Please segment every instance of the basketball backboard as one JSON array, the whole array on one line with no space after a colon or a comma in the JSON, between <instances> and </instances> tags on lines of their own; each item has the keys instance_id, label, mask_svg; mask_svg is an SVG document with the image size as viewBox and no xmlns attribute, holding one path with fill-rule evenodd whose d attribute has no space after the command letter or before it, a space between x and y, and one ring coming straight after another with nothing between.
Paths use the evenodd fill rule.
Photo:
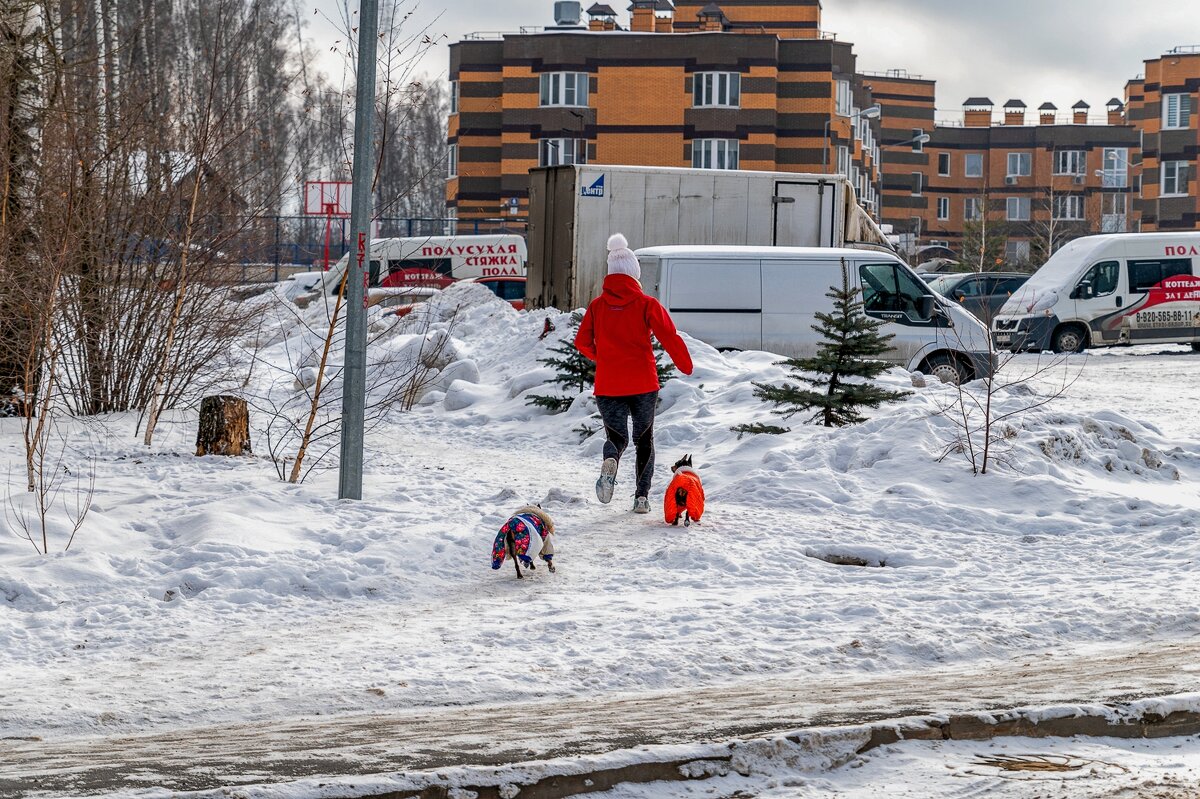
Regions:
<instances>
[{"instance_id":1,"label":"basketball backboard","mask_svg":"<svg viewBox=\"0 0 1200 799\"><path fill-rule=\"evenodd\" d=\"M351 191L352 183L347 181L306 181L304 185L304 214L311 215L349 217L351 213Z\"/></svg>"}]
</instances>

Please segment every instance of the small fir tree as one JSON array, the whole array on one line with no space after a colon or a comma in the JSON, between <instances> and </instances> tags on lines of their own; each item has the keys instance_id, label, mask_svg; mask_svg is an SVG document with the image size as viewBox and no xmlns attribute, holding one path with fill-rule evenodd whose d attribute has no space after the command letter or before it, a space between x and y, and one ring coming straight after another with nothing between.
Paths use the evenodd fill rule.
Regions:
<instances>
[{"instance_id":1,"label":"small fir tree","mask_svg":"<svg viewBox=\"0 0 1200 799\"><path fill-rule=\"evenodd\" d=\"M550 350L553 355L537 362L552 367L558 372L551 382L561 387L567 393L563 396L549 395L530 395L527 399L527 404L543 407L554 413L565 412L577 396L595 383L595 364L580 353L572 343L584 316L580 311L571 315L568 334L558 341ZM660 384L664 384L675 377L676 367L662 359L663 351L658 342L653 343L656 360L656 369ZM589 437L596 430L583 425L577 429L583 439Z\"/></svg>"},{"instance_id":2,"label":"small fir tree","mask_svg":"<svg viewBox=\"0 0 1200 799\"><path fill-rule=\"evenodd\" d=\"M567 410L578 394L586 390L594 383L596 365L576 349L573 342L583 317L582 312L576 312L571 315L568 334L558 341L549 351L554 354L537 362L554 368L558 374L551 381L567 392L565 396L547 395L532 395L527 398L527 404L543 407L554 413L559 413Z\"/></svg>"},{"instance_id":3,"label":"small fir tree","mask_svg":"<svg viewBox=\"0 0 1200 799\"><path fill-rule=\"evenodd\" d=\"M908 393L890 391L867 382L847 382L847 377L868 381L888 370L889 365L876 357L887 351L892 336L878 333L883 322L866 317L859 296L859 289L850 287L848 269L843 261L841 289L834 286L825 294L835 302L833 314L817 313L818 324L812 326L825 340L819 345L816 357L788 359L779 363L790 368L797 379L813 387L807 388L789 383L778 385L754 383L756 396L778 407L772 412L788 418L802 411L817 410L811 420L820 419L826 427L842 426L865 421L858 409L879 407L882 403L899 400Z\"/></svg>"}]
</instances>

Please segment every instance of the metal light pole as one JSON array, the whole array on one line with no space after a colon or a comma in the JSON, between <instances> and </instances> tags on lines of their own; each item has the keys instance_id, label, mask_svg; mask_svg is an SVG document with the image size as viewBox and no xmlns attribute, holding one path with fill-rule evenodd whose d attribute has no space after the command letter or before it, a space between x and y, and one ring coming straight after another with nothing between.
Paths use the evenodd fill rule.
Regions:
<instances>
[{"instance_id":1,"label":"metal light pole","mask_svg":"<svg viewBox=\"0 0 1200 799\"><path fill-rule=\"evenodd\" d=\"M830 140L831 126L832 118L825 121L823 132L823 149L822 172L828 174L830 163L828 150L831 144ZM882 109L878 103L869 107L852 113L846 118L852 122L857 118L875 119L881 117Z\"/></svg>"},{"instance_id":2,"label":"metal light pole","mask_svg":"<svg viewBox=\"0 0 1200 799\"><path fill-rule=\"evenodd\" d=\"M378 0L360 0L356 101L351 206L352 252L347 264L345 348L343 379L339 485L339 499L362 499L362 489L366 370L366 288L372 206L371 197L371 172L374 144L373 130L378 14Z\"/></svg>"}]
</instances>

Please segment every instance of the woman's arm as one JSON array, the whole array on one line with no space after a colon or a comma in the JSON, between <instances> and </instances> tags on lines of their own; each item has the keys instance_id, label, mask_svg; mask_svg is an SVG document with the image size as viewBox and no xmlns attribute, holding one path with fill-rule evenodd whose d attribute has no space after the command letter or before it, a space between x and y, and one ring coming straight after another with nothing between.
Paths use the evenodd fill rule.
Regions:
<instances>
[{"instance_id":1,"label":"woman's arm","mask_svg":"<svg viewBox=\"0 0 1200 799\"><path fill-rule=\"evenodd\" d=\"M589 307L582 320L574 340L574 345L578 351L591 361L596 362L595 330L594 332L593 315Z\"/></svg>"},{"instance_id":2,"label":"woman's arm","mask_svg":"<svg viewBox=\"0 0 1200 799\"><path fill-rule=\"evenodd\" d=\"M685 375L690 375L694 369L691 357L685 343L679 335L673 322L668 313L658 300L647 296L647 320L654 335L662 345L677 368Z\"/></svg>"}]
</instances>

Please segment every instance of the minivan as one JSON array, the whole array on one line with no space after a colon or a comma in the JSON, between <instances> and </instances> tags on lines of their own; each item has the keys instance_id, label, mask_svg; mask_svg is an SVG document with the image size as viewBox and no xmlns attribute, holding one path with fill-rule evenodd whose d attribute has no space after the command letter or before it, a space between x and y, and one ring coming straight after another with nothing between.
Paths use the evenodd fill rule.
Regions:
<instances>
[{"instance_id":1,"label":"minivan","mask_svg":"<svg viewBox=\"0 0 1200 799\"><path fill-rule=\"evenodd\" d=\"M860 249L703 246L662 246L637 249L644 289L664 303L679 329L719 349L762 350L788 357L811 357L823 339L813 329L816 313L834 311L829 289L842 286L844 268L848 273L851 287L860 288L865 314L885 322L881 332L893 335L892 348L883 359L910 370L930 374L946 382L963 382L992 375L993 365L986 326L959 305L937 295L900 258L889 252Z\"/></svg>"},{"instance_id":2,"label":"minivan","mask_svg":"<svg viewBox=\"0 0 1200 799\"><path fill-rule=\"evenodd\" d=\"M1016 351L1049 349L1059 352L1078 352L1090 347L1143 343L1187 343L1200 352L1200 232L1178 233L1112 234L1078 238L1061 247L1002 307L991 325L995 346Z\"/></svg>"}]
</instances>

